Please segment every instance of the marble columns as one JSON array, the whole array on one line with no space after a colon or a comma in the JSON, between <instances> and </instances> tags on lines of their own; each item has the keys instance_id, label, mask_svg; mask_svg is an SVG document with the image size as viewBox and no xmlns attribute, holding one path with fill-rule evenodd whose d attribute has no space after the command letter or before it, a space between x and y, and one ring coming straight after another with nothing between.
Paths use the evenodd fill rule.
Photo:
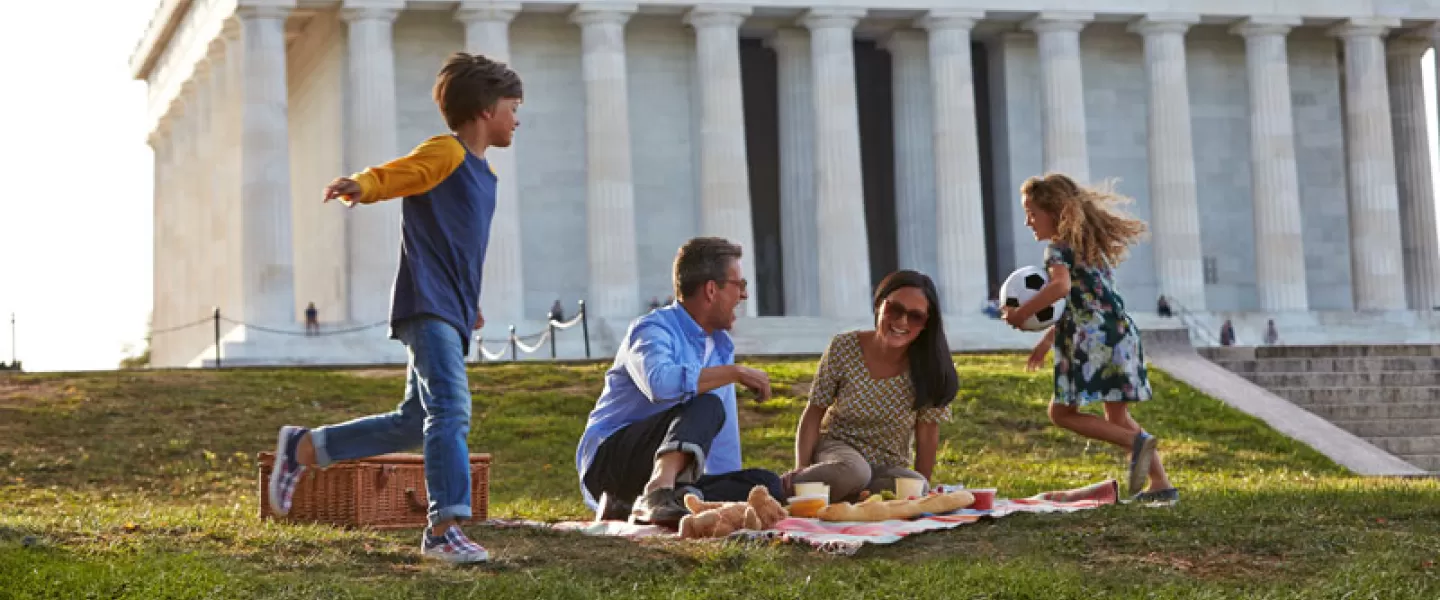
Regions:
<instances>
[{"instance_id":1,"label":"marble columns","mask_svg":"<svg viewBox=\"0 0 1440 600\"><path fill-rule=\"evenodd\" d=\"M751 205L741 79L739 27L752 10L748 6L700 5L688 12L684 20L695 30L700 112L700 234L726 238L742 247L742 273L751 280L756 280L754 232ZM741 316L757 316L759 285L750 290L750 297L736 310Z\"/></svg>"},{"instance_id":2,"label":"marble columns","mask_svg":"<svg viewBox=\"0 0 1440 600\"><path fill-rule=\"evenodd\" d=\"M1148 153L1150 198L1152 210L1154 254L1161 293L1193 311L1205 311L1205 292L1194 164L1184 36L1189 27L1200 21L1197 15L1156 15L1143 18L1131 24L1130 30L1143 35L1146 68L1149 85L1148 118Z\"/></svg>"},{"instance_id":3,"label":"marble columns","mask_svg":"<svg viewBox=\"0 0 1440 600\"><path fill-rule=\"evenodd\" d=\"M341 19L347 23L347 120L345 165L354 173L397 157L397 108L392 28L403 3L363 3L347 2L340 12ZM348 287L345 292L350 319L365 324L387 320L395 272L400 250L400 225L402 204L397 201L354 206L347 211Z\"/></svg>"},{"instance_id":4,"label":"marble columns","mask_svg":"<svg viewBox=\"0 0 1440 600\"><path fill-rule=\"evenodd\" d=\"M1308 310L1308 300L1301 211L1286 37L1291 28L1300 24L1300 18L1263 20L1250 19L1233 27L1232 32L1245 38L1249 97L1252 197L1256 246L1256 278L1261 310L1268 312Z\"/></svg>"},{"instance_id":5,"label":"marble columns","mask_svg":"<svg viewBox=\"0 0 1440 600\"><path fill-rule=\"evenodd\" d=\"M860 317L870 313L870 266L864 205L853 38L853 28L865 13L863 9L836 8L808 10L800 22L810 31L812 64L815 166L818 244L820 263L819 304L821 317Z\"/></svg>"},{"instance_id":6,"label":"marble columns","mask_svg":"<svg viewBox=\"0 0 1440 600\"><path fill-rule=\"evenodd\" d=\"M1431 48L1431 39L1403 37L1390 41L1387 50L1387 72L1397 168L1397 183L1407 302L1409 309L1429 311L1440 302L1436 289L1440 264L1440 249L1437 245L1435 202L1423 81L1422 55Z\"/></svg>"},{"instance_id":7,"label":"marble columns","mask_svg":"<svg viewBox=\"0 0 1440 600\"><path fill-rule=\"evenodd\" d=\"M491 236L486 255L480 304L482 313L495 328L524 319L524 276L519 201L519 179L516 167L516 150L512 148L487 148L486 158L498 176L497 203L491 225ZM497 3L491 2L475 3L465 2L457 10L454 17L463 24L465 33L465 51L505 63L511 63L509 33L510 23L522 8L518 2ZM515 144L522 144L523 129L517 132Z\"/></svg>"},{"instance_id":8,"label":"marble columns","mask_svg":"<svg viewBox=\"0 0 1440 600\"><path fill-rule=\"evenodd\" d=\"M1090 183L1082 65L1079 42L1079 33L1094 16L1089 13L1044 12L1023 26L1037 35L1041 79L1043 168L1047 172L1059 172L1067 174L1081 184Z\"/></svg>"},{"instance_id":9,"label":"marble columns","mask_svg":"<svg viewBox=\"0 0 1440 600\"><path fill-rule=\"evenodd\" d=\"M639 300L635 214L625 41L625 26L636 6L595 2L580 4L569 18L581 28L582 48L582 70L585 87L587 194L588 252L590 301L586 307L601 317L626 319L638 314L643 308Z\"/></svg>"},{"instance_id":10,"label":"marble columns","mask_svg":"<svg viewBox=\"0 0 1440 600\"><path fill-rule=\"evenodd\" d=\"M809 34L804 29L780 28L766 41L777 55L781 226L785 316L815 316L819 314L819 273L817 212L815 190L813 78Z\"/></svg>"},{"instance_id":11,"label":"marble columns","mask_svg":"<svg viewBox=\"0 0 1440 600\"><path fill-rule=\"evenodd\" d=\"M1353 293L1356 311L1399 310L1406 307L1402 245L1396 177L1395 150L1387 83L1385 51L1381 36L1400 22L1393 19L1353 19L1332 29L1332 34L1344 40L1345 128L1349 197Z\"/></svg>"},{"instance_id":12,"label":"marble columns","mask_svg":"<svg viewBox=\"0 0 1440 600\"><path fill-rule=\"evenodd\" d=\"M936 269L934 277L946 311L962 314L975 309L988 299L987 253L970 31L984 13L973 12L933 11L920 22L929 32L930 83L933 96L933 148L935 177Z\"/></svg>"},{"instance_id":13,"label":"marble columns","mask_svg":"<svg viewBox=\"0 0 1440 600\"><path fill-rule=\"evenodd\" d=\"M240 37L243 45L240 98L241 108L239 144L241 148L240 197L242 201L240 228L243 301L232 314L236 319L256 324L289 326L296 322L291 233L291 200L284 22L289 9L274 6L242 7L236 9L240 24Z\"/></svg>"}]
</instances>

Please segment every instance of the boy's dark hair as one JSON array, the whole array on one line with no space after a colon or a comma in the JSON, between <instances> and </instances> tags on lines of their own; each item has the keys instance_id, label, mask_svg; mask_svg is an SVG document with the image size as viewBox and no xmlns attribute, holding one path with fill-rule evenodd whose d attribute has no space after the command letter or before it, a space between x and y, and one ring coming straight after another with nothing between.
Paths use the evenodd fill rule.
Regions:
<instances>
[{"instance_id":1,"label":"boy's dark hair","mask_svg":"<svg viewBox=\"0 0 1440 600\"><path fill-rule=\"evenodd\" d=\"M728 266L732 260L739 260L743 254L740 246L718 237L697 237L689 240L678 250L673 267L673 285L676 298L683 300L692 296L708 281L715 281L722 287L728 283Z\"/></svg>"},{"instance_id":2,"label":"boy's dark hair","mask_svg":"<svg viewBox=\"0 0 1440 600\"><path fill-rule=\"evenodd\" d=\"M457 52L450 56L439 71L433 91L433 97L449 128L455 130L479 116L481 112L492 109L501 98L523 98L522 83L518 75L504 63L497 62L480 55Z\"/></svg>"}]
</instances>

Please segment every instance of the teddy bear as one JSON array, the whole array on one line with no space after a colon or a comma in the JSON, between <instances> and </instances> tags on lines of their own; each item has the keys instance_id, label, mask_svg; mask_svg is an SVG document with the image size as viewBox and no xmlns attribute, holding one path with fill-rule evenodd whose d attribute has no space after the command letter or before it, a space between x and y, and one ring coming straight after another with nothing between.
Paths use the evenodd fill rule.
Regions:
<instances>
[{"instance_id":1,"label":"teddy bear","mask_svg":"<svg viewBox=\"0 0 1440 600\"><path fill-rule=\"evenodd\" d=\"M746 502L704 502L692 494L687 494L683 501L692 514L682 518L679 524L679 534L682 539L715 538L727 536L734 531L742 529L765 530L789 516L787 510L771 496L765 486L755 486L750 492Z\"/></svg>"}]
</instances>

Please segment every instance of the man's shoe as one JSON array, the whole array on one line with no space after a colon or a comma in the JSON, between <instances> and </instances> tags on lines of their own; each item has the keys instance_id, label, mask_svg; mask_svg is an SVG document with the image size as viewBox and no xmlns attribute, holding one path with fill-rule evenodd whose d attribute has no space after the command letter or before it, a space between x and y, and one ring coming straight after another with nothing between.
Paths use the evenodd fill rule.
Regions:
<instances>
[{"instance_id":1,"label":"man's shoe","mask_svg":"<svg viewBox=\"0 0 1440 600\"><path fill-rule=\"evenodd\" d=\"M278 517L287 515L291 507L294 491L306 468L295 460L296 449L299 442L309 430L296 426L284 426L279 431L274 463L267 487L271 509Z\"/></svg>"},{"instance_id":2,"label":"man's shoe","mask_svg":"<svg viewBox=\"0 0 1440 600\"><path fill-rule=\"evenodd\" d=\"M682 518L690 513L683 503L684 494L690 489L660 488L638 497L630 514L630 522L640 524L650 524L673 529L678 527L679 522Z\"/></svg>"},{"instance_id":3,"label":"man's shoe","mask_svg":"<svg viewBox=\"0 0 1440 600\"><path fill-rule=\"evenodd\" d=\"M595 518L596 522L603 521L625 521L629 518L632 508L631 504L622 500L618 497L607 492L601 494L597 508Z\"/></svg>"}]
</instances>

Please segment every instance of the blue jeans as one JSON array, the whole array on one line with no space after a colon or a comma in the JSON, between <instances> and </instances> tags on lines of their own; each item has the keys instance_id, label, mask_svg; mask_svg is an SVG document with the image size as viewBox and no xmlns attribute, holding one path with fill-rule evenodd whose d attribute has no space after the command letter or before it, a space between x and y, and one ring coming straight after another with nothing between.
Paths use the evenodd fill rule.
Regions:
<instances>
[{"instance_id":1,"label":"blue jeans","mask_svg":"<svg viewBox=\"0 0 1440 600\"><path fill-rule=\"evenodd\" d=\"M319 467L335 462L409 450L422 444L427 493L429 498L428 519L431 526L452 519L464 520L471 517L471 476L467 441L472 408L461 335L454 327L436 318L418 317L395 324L396 337L407 346L408 364L404 399L393 412L365 417L312 430L311 435Z\"/></svg>"}]
</instances>

